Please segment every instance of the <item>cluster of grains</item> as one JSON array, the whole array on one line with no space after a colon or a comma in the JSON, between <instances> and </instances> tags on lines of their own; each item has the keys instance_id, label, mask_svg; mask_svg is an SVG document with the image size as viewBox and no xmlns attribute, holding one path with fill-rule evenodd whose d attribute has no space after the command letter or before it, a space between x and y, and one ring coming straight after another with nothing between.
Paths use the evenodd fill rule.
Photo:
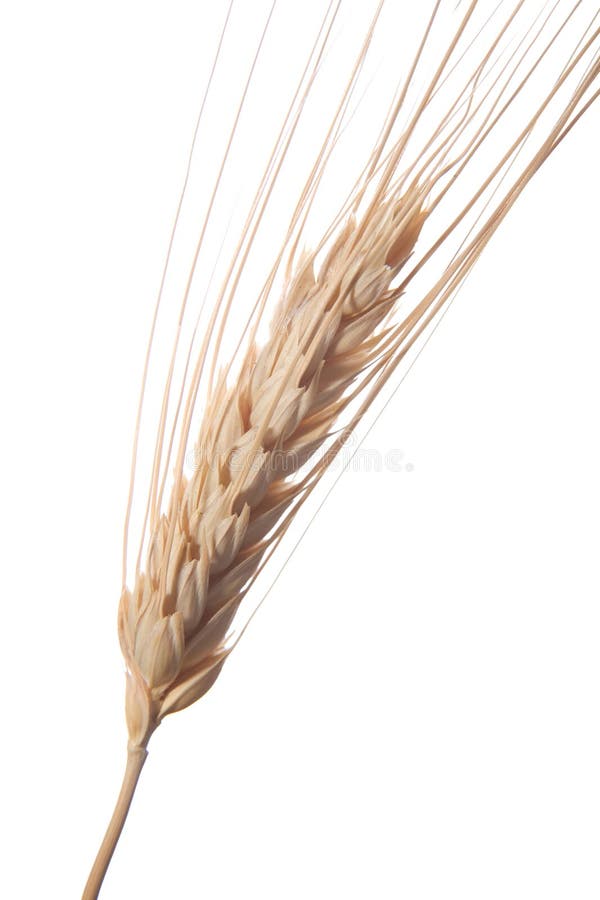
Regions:
<instances>
[{"instance_id":1,"label":"cluster of grains","mask_svg":"<svg viewBox=\"0 0 600 900\"><path fill-rule=\"evenodd\" d=\"M160 719L197 701L215 681L227 655L226 640L234 616L283 516L289 512L301 486L295 475L331 434L350 386L376 357L385 330L382 326L396 303L393 280L412 252L425 218L422 198L417 194L389 201L362 219L349 218L316 273L315 256L305 253L285 287L266 345L249 349L236 384L229 388L223 378L217 385L206 410L196 451L197 464L190 480L181 479L151 539L144 572L138 575L132 591L124 591L119 610L119 634L127 665L127 716L131 746L144 746Z\"/></svg>"}]
</instances>

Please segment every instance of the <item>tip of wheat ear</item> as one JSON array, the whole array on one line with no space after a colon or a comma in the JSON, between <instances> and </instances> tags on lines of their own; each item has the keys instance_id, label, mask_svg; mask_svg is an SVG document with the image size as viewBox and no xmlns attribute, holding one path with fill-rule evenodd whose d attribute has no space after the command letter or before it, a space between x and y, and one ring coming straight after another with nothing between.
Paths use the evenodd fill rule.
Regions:
<instances>
[{"instance_id":1,"label":"tip of wheat ear","mask_svg":"<svg viewBox=\"0 0 600 900\"><path fill-rule=\"evenodd\" d=\"M198 464L191 478L179 482L151 538L144 571L137 575L133 590L124 590L119 607L119 635L127 666L126 714L131 746L144 746L163 717L195 702L213 685L229 652L225 642L231 623L283 517L290 512L302 486L294 476L330 435L349 386L378 354L382 324L397 298L391 283L413 250L426 217L420 192L386 201L364 221L347 220L317 272L313 254L305 255L286 283L268 339L262 348L251 347L235 386L218 383L207 406L197 446Z\"/></svg>"}]
</instances>

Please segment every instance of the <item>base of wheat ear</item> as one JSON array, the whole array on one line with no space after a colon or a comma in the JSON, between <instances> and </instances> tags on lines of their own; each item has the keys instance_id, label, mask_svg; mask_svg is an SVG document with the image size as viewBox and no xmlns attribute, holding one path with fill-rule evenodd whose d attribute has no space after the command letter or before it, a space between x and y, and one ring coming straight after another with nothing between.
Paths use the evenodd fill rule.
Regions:
<instances>
[{"instance_id":1,"label":"base of wheat ear","mask_svg":"<svg viewBox=\"0 0 600 900\"><path fill-rule=\"evenodd\" d=\"M126 717L129 736L127 769L115 811L84 891L84 900L96 898L118 839L144 762L150 737L165 717L189 706L211 689L232 649L231 629L240 605L302 503L403 358L455 292L526 185L597 96L599 31L592 18L530 112L484 175L470 175L469 164L494 137L513 101L520 97L580 4L555 23L556 8L543 19L532 19L510 56L501 42L518 19L521 3L490 39L477 64L450 99L439 122L413 151L420 121L468 51L460 48L478 4L473 1L466 10L400 132L395 129L441 4L437 3L403 87L399 89L365 167L324 239L314 250L299 252L304 218L316 195L342 127L384 3L379 4L329 129L304 188L272 272L285 272L282 281L269 280L255 323L264 314L273 284L278 284L268 335L260 345L251 326L233 382L227 366L212 377L194 453L196 464L190 476L184 476L183 458L200 377L206 363L216 315L192 378L182 422L180 448L170 495L163 509L157 464L150 491L148 530L132 586L123 590L118 613L119 637L126 665ZM227 287L235 294L235 264L242 268L269 199L331 36L339 5L331 2L246 221L244 235L216 306L228 308ZM432 284L399 315L398 308L416 274L433 264ZM473 210L478 211L452 255L435 272L436 255ZM522 153L551 104L555 104L550 125L525 162ZM447 198L458 192L460 210L436 224ZM155 459L160 463L166 432L162 422Z\"/></svg>"}]
</instances>

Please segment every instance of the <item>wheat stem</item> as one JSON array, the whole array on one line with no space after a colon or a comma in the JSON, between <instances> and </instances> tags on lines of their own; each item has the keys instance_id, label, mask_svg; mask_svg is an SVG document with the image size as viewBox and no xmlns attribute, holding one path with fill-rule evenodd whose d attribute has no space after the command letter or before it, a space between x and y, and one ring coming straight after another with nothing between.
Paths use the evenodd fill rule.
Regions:
<instances>
[{"instance_id":1,"label":"wheat stem","mask_svg":"<svg viewBox=\"0 0 600 900\"><path fill-rule=\"evenodd\" d=\"M89 876L81 900L95 900L98 896L109 865L126 820L137 784L148 753L145 747L129 745L127 755L127 761L123 780L114 811Z\"/></svg>"}]
</instances>

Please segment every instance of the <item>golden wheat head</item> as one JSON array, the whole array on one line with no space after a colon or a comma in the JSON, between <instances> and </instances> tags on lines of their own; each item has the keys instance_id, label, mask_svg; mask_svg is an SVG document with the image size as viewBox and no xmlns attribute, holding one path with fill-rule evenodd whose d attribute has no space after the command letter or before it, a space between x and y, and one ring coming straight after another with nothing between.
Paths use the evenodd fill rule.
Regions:
<instances>
[{"instance_id":1,"label":"golden wheat head","mask_svg":"<svg viewBox=\"0 0 600 900\"><path fill-rule=\"evenodd\" d=\"M331 37L340 3L329 2L307 65L252 202L240 242L217 299L201 349L179 400L179 443L174 429L169 440L162 414L135 576L123 586L118 615L119 638L126 665L126 716L129 735L128 769L115 812L84 893L84 900L97 897L146 755L149 738L165 717L191 705L212 687L234 646L230 632L242 602L297 513L346 439L405 357L458 288L527 183L595 99L600 65L596 16L583 25L543 92L484 175L471 174L470 164L495 140L496 130L563 33L580 4L569 5L561 19L555 8L520 26L521 2L489 37L473 70L469 70L441 109L435 105L461 61L469 26L479 4L474 0L465 9L432 74L415 98L409 93L440 9L437 2L406 78L397 91L368 158L320 243L304 250L304 226L344 126L385 3L380 2L340 96L339 105L300 194L286 234L277 240L272 269L247 321L240 326L240 357L235 369L218 355L222 337L243 269ZM199 430L190 434L200 381L208 368L210 375ZM424 271L434 272L428 287L403 306L413 279ZM526 161L521 156L550 109L551 121ZM467 222L460 243L435 270L439 253ZM461 198L459 209L443 220L441 211L455 191ZM183 463L189 443L194 445L194 467L186 475ZM257 339L258 325L268 313L271 325L265 338ZM205 221L184 299L183 310L209 216ZM428 129L423 125L432 107L440 118ZM173 366L167 375L164 408L169 404ZM514 29L515 42L504 45Z\"/></svg>"}]
</instances>

